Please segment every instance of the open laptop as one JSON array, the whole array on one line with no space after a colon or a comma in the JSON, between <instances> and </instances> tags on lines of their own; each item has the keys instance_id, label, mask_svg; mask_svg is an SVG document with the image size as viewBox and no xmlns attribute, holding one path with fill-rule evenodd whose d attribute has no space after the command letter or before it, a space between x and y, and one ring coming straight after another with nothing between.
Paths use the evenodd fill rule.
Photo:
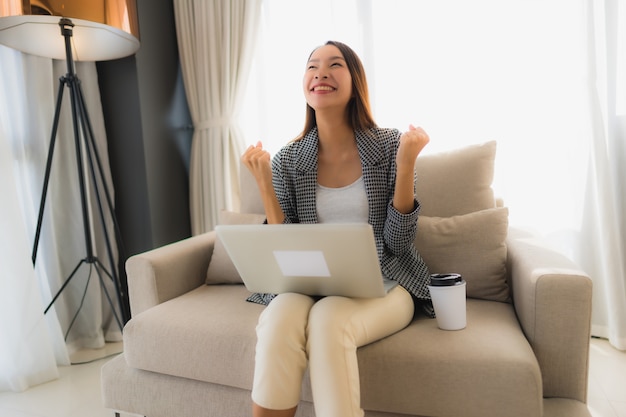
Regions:
<instances>
[{"instance_id":1,"label":"open laptop","mask_svg":"<svg viewBox=\"0 0 626 417\"><path fill-rule=\"evenodd\" d=\"M368 224L362 223L338 224L328 224L244 225L222 225L216 227L216 232L249 291L261 293L276 293L294 292L316 296L337 295L358 298L382 297L398 283L382 278L372 227Z\"/></svg>"}]
</instances>

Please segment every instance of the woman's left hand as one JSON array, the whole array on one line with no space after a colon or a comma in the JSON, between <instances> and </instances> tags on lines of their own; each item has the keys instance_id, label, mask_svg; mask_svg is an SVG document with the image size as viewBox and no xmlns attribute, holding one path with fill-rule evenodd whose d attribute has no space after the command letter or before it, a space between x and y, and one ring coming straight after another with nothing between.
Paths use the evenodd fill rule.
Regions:
<instances>
[{"instance_id":1,"label":"woman's left hand","mask_svg":"<svg viewBox=\"0 0 626 417\"><path fill-rule=\"evenodd\" d=\"M396 156L396 161L398 168L407 167L412 171L417 157L426 145L429 143L430 139L427 133L421 127L417 127L410 125L408 130L401 135L399 147Z\"/></svg>"}]
</instances>

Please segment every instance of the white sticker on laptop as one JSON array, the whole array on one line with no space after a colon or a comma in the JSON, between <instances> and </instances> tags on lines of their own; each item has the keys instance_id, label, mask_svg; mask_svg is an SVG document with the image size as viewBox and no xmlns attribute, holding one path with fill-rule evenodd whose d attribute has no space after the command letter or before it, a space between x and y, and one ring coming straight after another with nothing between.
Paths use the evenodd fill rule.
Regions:
<instances>
[{"instance_id":1,"label":"white sticker on laptop","mask_svg":"<svg viewBox=\"0 0 626 417\"><path fill-rule=\"evenodd\" d=\"M284 276L303 277L330 277L330 272L322 251L277 251L272 252Z\"/></svg>"}]
</instances>

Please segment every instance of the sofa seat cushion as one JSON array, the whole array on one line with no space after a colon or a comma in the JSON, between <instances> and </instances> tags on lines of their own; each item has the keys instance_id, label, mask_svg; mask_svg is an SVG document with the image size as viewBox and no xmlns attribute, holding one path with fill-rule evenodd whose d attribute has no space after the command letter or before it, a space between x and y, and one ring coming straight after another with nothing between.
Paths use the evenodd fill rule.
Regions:
<instances>
[{"instance_id":1,"label":"sofa seat cushion","mask_svg":"<svg viewBox=\"0 0 626 417\"><path fill-rule=\"evenodd\" d=\"M244 301L251 295L243 285L204 285L183 295L158 305L134 317L126 324L123 335L124 341L124 353L127 363L134 368L241 388L250 389L252 382L256 337L255 328L263 306Z\"/></svg>"},{"instance_id":2,"label":"sofa seat cushion","mask_svg":"<svg viewBox=\"0 0 626 417\"><path fill-rule=\"evenodd\" d=\"M366 393L362 399L362 406L377 411L383 406L390 412L433 416L497 417L542 417L542 378L538 362L520 327L511 304L483 300L467 299L467 328L457 331L445 331L438 329L436 320L418 316L407 328L381 341L361 348L358 354L362 392Z\"/></svg>"},{"instance_id":3,"label":"sofa seat cushion","mask_svg":"<svg viewBox=\"0 0 626 417\"><path fill-rule=\"evenodd\" d=\"M464 416L500 416L503 409L511 410L509 416L540 416L542 400L541 376L537 362L520 328L511 305L497 302L467 299L467 329L452 332L439 330L435 320L419 317L402 331L358 350L363 408L367 409L417 415ZM258 316L264 307L244 301L250 293L241 285L206 285L138 315L128 322L124 334L124 355L129 367L250 390L252 385L256 337L255 328ZM303 388L303 400L312 401L309 382L306 376Z\"/></svg>"}]
</instances>

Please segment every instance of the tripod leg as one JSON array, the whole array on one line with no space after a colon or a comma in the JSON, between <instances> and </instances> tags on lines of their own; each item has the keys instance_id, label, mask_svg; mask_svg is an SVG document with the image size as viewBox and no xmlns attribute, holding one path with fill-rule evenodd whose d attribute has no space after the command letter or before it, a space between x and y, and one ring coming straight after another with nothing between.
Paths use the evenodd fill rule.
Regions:
<instances>
[{"instance_id":1,"label":"tripod leg","mask_svg":"<svg viewBox=\"0 0 626 417\"><path fill-rule=\"evenodd\" d=\"M111 308L115 319L121 331L123 330L123 325L117 313L113 302L107 289L104 281L102 277L98 268L102 269L103 272L107 274L112 280L113 278L106 270L100 262L96 259L96 271L99 277L101 287L104 292L108 302Z\"/></svg>"},{"instance_id":2,"label":"tripod leg","mask_svg":"<svg viewBox=\"0 0 626 417\"><path fill-rule=\"evenodd\" d=\"M111 215L112 220L114 224L118 247L118 252L125 255L125 250L123 246L119 224L115 215L113 200L110 191L106 184L104 171L98 149L95 142L92 125L87 111L81 85L79 83L78 90L82 106L83 119L86 123L89 134L87 137L90 142L91 148L93 152L100 177L101 178L106 199L108 209Z\"/></svg>"},{"instance_id":3,"label":"tripod leg","mask_svg":"<svg viewBox=\"0 0 626 417\"><path fill-rule=\"evenodd\" d=\"M79 118L76 88L76 79L75 75L68 75L68 86L70 90L71 108L76 154L77 170L79 182L81 209L82 209L83 225L87 255L87 261L92 263L93 257L93 245L89 220L89 215L87 206L86 187L82 157L79 124Z\"/></svg>"},{"instance_id":4,"label":"tripod leg","mask_svg":"<svg viewBox=\"0 0 626 417\"><path fill-rule=\"evenodd\" d=\"M88 220L85 193L85 185L82 162L76 107L76 101L74 97L75 85L76 78L74 74L69 73L60 79L60 85L58 93L50 145L45 176L36 234L32 257L33 263L35 263L43 218L43 214L49 181L56 137L57 132L64 87L67 85L70 91L73 127L76 149L76 154L83 218L83 222L85 237L85 243L87 250L87 258L80 261L55 295L44 311L44 314L46 314L75 275L82 263L91 261L93 257L92 243Z\"/></svg>"},{"instance_id":5,"label":"tripod leg","mask_svg":"<svg viewBox=\"0 0 626 417\"><path fill-rule=\"evenodd\" d=\"M85 260L81 260L77 265L70 275L66 280L62 286L55 295L44 311L44 314L46 314L55 302L65 288L69 283L76 273L81 265L85 262Z\"/></svg>"},{"instance_id":6,"label":"tripod leg","mask_svg":"<svg viewBox=\"0 0 626 417\"><path fill-rule=\"evenodd\" d=\"M118 278L117 269L114 257L110 238L101 199L100 187L94 166L94 160L95 158L100 176L100 183L105 192L107 200L110 216L116 226L117 225L116 218L112 205L110 196L95 143L92 126L90 122L79 82L76 82L74 93L81 119L81 124L83 135L85 142L85 150L90 174L95 191L96 200L107 251L108 258L110 265L111 271L110 275L115 285L121 312L125 322L130 319L130 315L127 311L127 306L124 299L120 281Z\"/></svg>"},{"instance_id":7,"label":"tripod leg","mask_svg":"<svg viewBox=\"0 0 626 417\"><path fill-rule=\"evenodd\" d=\"M109 304L112 310L115 319L121 331L123 331L123 326L116 312L115 307L106 287L101 272L100 274L100 269L111 278L111 276L97 259L89 265L89 271L82 298L79 306L71 321L65 334L65 340L66 340L84 304L85 299L94 269L98 277L101 287L104 291ZM87 263L85 260L81 260L75 268L46 310L47 311L56 300L56 299L64 289L78 270L82 264Z\"/></svg>"},{"instance_id":8,"label":"tripod leg","mask_svg":"<svg viewBox=\"0 0 626 417\"><path fill-rule=\"evenodd\" d=\"M32 253L32 259L33 265L35 265L41 232L44 211L48 188L53 157L56 141L59 120L65 84L65 77L59 78L59 85L53 123L45 171L42 194L41 198L39 211L35 237Z\"/></svg>"},{"instance_id":9,"label":"tripod leg","mask_svg":"<svg viewBox=\"0 0 626 417\"><path fill-rule=\"evenodd\" d=\"M85 237L85 245L87 249L87 258L80 261L46 308L43 313L46 314L77 272L81 264L85 262L89 263L93 263L93 254L91 236L88 220L85 192L85 185L81 153L80 141L76 109L76 101L74 95L74 90L75 78L72 74L68 74L64 79L70 90L70 94L73 125L76 149L76 156L78 171L81 199L83 218L83 222Z\"/></svg>"},{"instance_id":10,"label":"tripod leg","mask_svg":"<svg viewBox=\"0 0 626 417\"><path fill-rule=\"evenodd\" d=\"M77 309L71 321L65 334L64 340L66 341L73 326L79 314L82 309L88 290L93 270L93 263L89 267L89 271L87 279L79 307Z\"/></svg>"}]
</instances>

